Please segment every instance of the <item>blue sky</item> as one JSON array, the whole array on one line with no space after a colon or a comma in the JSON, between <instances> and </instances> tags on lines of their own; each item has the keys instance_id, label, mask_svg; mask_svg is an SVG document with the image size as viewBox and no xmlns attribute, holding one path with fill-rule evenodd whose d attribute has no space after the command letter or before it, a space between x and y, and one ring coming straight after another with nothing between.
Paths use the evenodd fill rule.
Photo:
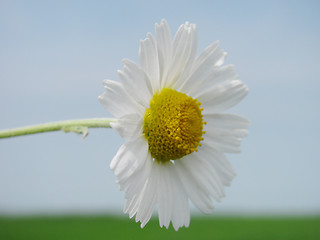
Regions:
<instances>
[{"instance_id":1,"label":"blue sky","mask_svg":"<svg viewBox=\"0 0 320 240\"><path fill-rule=\"evenodd\" d=\"M318 150L320 146L319 135L320 75L319 71L320 59L320 15L320 5L317 1L140 1L1 1L0 8L0 129L59 120L95 117L111 117L96 99L103 92L102 79L118 79L116 71L122 68L121 58L128 58L137 61L139 41L148 32L154 33L154 23L166 18L173 34L185 20L197 24L199 35L199 51L214 41L220 40L222 48L228 52L227 63L235 64L240 79L248 85L250 92L246 99L230 111L244 115L250 119L250 134L243 142L242 153L228 156L238 175L227 190L227 197L216 205L216 213L320 213L319 170L320 166ZM0 140L0 213L38 213L103 212L110 211L121 213L124 198L115 182L115 178L109 167L110 161L123 141L112 129L91 130L89 137L84 141L76 134L53 133Z\"/></svg>"}]
</instances>

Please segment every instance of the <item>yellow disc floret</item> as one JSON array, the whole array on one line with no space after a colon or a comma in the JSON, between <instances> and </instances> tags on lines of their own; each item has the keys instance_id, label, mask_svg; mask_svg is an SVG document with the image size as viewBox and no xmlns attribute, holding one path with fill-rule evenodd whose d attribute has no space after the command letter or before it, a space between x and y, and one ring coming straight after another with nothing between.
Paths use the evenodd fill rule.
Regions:
<instances>
[{"instance_id":1,"label":"yellow disc floret","mask_svg":"<svg viewBox=\"0 0 320 240\"><path fill-rule=\"evenodd\" d=\"M200 108L201 103L195 99L175 90L164 88L159 93L155 93L150 103L150 108L147 109L144 117L143 131L144 135L148 142L151 155L157 162L166 162L172 160L176 160L195 151L201 146L200 141L203 140L202 136L205 132L203 130L203 117L201 111L204 109Z\"/></svg>"}]
</instances>

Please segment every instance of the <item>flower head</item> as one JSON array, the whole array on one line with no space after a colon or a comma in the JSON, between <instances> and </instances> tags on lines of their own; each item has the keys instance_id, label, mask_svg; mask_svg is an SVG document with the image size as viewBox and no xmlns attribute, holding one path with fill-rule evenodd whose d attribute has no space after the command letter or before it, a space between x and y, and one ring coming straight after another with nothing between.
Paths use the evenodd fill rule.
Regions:
<instances>
[{"instance_id":1,"label":"flower head","mask_svg":"<svg viewBox=\"0 0 320 240\"><path fill-rule=\"evenodd\" d=\"M223 153L239 152L240 143L242 138L247 135L248 120L240 116L223 112L236 104L247 95L248 89L238 78L232 65L222 66L226 53L218 47L218 42L211 44L197 57L197 34L196 25L187 23L181 25L172 41L169 27L166 21L162 20L160 25L156 24L156 39L148 32L146 39L140 42L140 65L127 59L123 60L124 68L118 72L121 82L108 80L104 81L105 91L99 98L103 106L119 120L111 125L125 140L111 163L111 168L114 172L121 190L125 192L126 203L123 211L141 222L141 228L148 222L155 208L158 208L160 226L168 227L171 221L174 229L184 226L188 227L190 219L189 200L204 213L209 213L213 208L212 198L218 201L225 195L223 186L228 186L235 175L234 171Z\"/></svg>"}]
</instances>

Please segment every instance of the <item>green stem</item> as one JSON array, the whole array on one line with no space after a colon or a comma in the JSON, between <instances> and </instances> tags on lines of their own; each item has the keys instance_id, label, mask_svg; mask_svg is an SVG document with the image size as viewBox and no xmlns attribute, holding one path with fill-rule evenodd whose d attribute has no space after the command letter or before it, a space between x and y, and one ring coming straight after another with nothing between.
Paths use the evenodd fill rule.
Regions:
<instances>
[{"instance_id":1,"label":"green stem","mask_svg":"<svg viewBox=\"0 0 320 240\"><path fill-rule=\"evenodd\" d=\"M46 132L54 131L58 131L62 130L66 132L70 132L70 131L78 133L83 133L85 138L88 132L88 128L111 128L110 123L116 121L115 119L107 118L95 118L91 119L70 120L55 122L42 124L23 127L19 128L11 129L0 130L0 138L7 138L17 136L32 134Z\"/></svg>"}]
</instances>

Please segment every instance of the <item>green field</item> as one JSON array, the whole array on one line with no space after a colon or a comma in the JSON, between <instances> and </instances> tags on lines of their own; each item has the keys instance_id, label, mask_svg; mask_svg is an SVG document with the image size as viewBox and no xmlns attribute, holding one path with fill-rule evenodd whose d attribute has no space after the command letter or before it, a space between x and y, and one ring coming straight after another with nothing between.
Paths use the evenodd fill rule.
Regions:
<instances>
[{"instance_id":1,"label":"green field","mask_svg":"<svg viewBox=\"0 0 320 240\"><path fill-rule=\"evenodd\" d=\"M240 240L263 239L267 240L284 239L300 239L304 240L313 239L320 239L320 217L279 217L275 218L267 217L220 217L208 218L192 217L190 227L180 229L176 232L171 226L167 229L159 227L158 219L152 219L143 230L139 224L130 219L110 216L84 216L82 217L49 217L15 218L0 217L0 240L13 240L17 239L26 240L30 239L37 240L49 240L53 239L64 240L77 240L86 239L90 240L103 239L150 239L154 240L159 239L221 239L226 240L231 239Z\"/></svg>"}]
</instances>

